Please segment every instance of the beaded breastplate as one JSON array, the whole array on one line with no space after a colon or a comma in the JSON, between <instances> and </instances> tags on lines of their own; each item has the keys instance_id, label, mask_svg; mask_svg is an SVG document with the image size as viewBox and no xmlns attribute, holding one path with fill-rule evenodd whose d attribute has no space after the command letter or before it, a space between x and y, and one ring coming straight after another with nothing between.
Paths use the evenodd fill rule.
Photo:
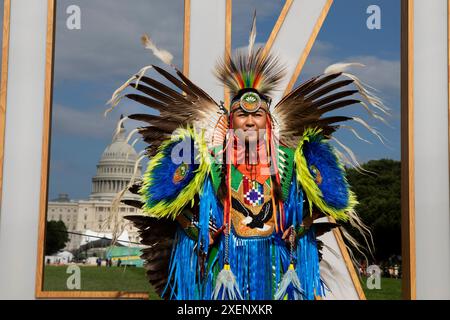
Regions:
<instances>
[{"instance_id":1,"label":"beaded breastplate","mask_svg":"<svg viewBox=\"0 0 450 320\"><path fill-rule=\"evenodd\" d=\"M274 231L274 224L273 209L271 195L271 188L268 181L263 184L250 179L246 176L233 175L233 179L242 179L238 185L236 181L232 181L232 185L237 186L237 190L232 187L232 198L231 219L233 227L237 235L241 237L266 237L271 235Z\"/></svg>"}]
</instances>

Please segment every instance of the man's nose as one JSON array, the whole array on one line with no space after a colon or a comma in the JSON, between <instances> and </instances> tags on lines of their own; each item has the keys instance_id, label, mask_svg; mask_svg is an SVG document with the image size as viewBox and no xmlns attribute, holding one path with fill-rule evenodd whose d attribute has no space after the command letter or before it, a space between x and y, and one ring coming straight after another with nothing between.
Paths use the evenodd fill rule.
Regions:
<instances>
[{"instance_id":1,"label":"man's nose","mask_svg":"<svg viewBox=\"0 0 450 320\"><path fill-rule=\"evenodd\" d=\"M251 128L255 126L256 126L254 119L250 114L247 118L245 125L247 128Z\"/></svg>"}]
</instances>

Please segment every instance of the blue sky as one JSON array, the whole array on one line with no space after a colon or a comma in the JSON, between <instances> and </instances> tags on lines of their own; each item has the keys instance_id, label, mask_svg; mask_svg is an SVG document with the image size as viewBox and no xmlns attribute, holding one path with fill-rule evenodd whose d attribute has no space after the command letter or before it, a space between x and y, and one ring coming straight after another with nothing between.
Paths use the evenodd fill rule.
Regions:
<instances>
[{"instance_id":1,"label":"blue sky","mask_svg":"<svg viewBox=\"0 0 450 320\"><path fill-rule=\"evenodd\" d=\"M145 108L127 102L104 119L105 103L117 87L143 66L158 62L140 45L140 35L148 32L159 46L168 50L175 56L175 64L182 67L183 0L134 0L130 1L94 0L58 0L55 57L55 74L51 144L49 198L55 198L58 193L68 193L74 199L86 199L90 193L91 179L95 172L97 163L105 147L110 143L115 124L121 113L148 112ZM357 140L347 133L339 133L338 138L352 148L362 162L372 159L388 158L400 159L400 0L335 0L300 77L299 81L322 72L327 65L340 61L357 61L366 64L367 68L353 71L367 83L379 89L379 94L392 109L392 117L388 118L391 128L381 123L371 122L389 141L387 148L363 130L359 131L374 144L369 145ZM257 42L265 43L285 1L235 0L233 4L233 49L246 45L253 12L257 7ZM382 30L368 30L366 26L366 8L373 3L381 7ZM67 16L66 8L73 3L81 8L81 30L68 30L65 25ZM127 125L128 130L138 124L130 121ZM367 120L367 113L356 112ZM142 150L144 145L138 144L137 149Z\"/></svg>"},{"instance_id":2,"label":"blue sky","mask_svg":"<svg viewBox=\"0 0 450 320\"><path fill-rule=\"evenodd\" d=\"M365 64L365 68L352 70L365 82L379 90L378 94L391 109L391 116L386 118L390 126L369 119L366 112L357 112L356 114L365 119L388 139L387 146L385 146L363 129L359 131L367 139L374 143L369 145L355 139L346 131L337 132L337 137L354 150L360 161L365 162L371 159L389 158L399 160L400 156L400 71L401 25L400 18L401 8L400 1L384 0L375 1L365 0L337 0L334 4L318 36L316 44L312 51L299 80L304 80L318 72L318 66L325 65L339 61L358 62ZM382 25L380 30L369 30L366 26L367 17L366 10L369 5L378 5L381 10ZM356 124L354 128L359 128Z\"/></svg>"}]
</instances>

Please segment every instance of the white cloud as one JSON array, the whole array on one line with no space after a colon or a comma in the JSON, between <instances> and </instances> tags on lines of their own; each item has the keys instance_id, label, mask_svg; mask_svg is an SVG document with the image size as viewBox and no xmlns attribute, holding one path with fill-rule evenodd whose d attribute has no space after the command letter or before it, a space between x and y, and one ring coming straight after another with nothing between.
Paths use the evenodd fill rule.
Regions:
<instances>
[{"instance_id":1,"label":"white cloud","mask_svg":"<svg viewBox=\"0 0 450 320\"><path fill-rule=\"evenodd\" d=\"M149 33L159 47L166 49L175 55L175 64L181 68L183 28L183 0L170 1L162 0L144 0L122 1L100 0L89 1L77 0L64 0L58 2L55 58L55 78L57 82L69 79L99 81L114 79L124 80L145 65L158 62L151 53L143 48L140 42L140 36L144 33ZM356 61L365 64L366 68L353 70L364 81L379 89L400 90L400 61L381 59L375 56L350 56L344 61ZM248 0L233 3L233 34L244 38L248 37L251 16L255 7L257 10L258 26L276 19L285 1L268 1ZM302 72L302 78L320 74L329 65L336 62L333 58L333 44L317 40ZM81 7L82 30L67 30L66 25L66 7L75 4Z\"/></svg>"},{"instance_id":2,"label":"white cloud","mask_svg":"<svg viewBox=\"0 0 450 320\"><path fill-rule=\"evenodd\" d=\"M66 134L82 138L86 137L103 140L106 138L112 138L115 129L122 113L124 116L136 113L142 113L155 114L155 111L146 107L130 101L125 100L105 117L104 113L107 108L102 106L96 106L79 108L72 106L57 104L53 105L53 115L52 124L53 122L52 134ZM146 125L145 123L128 119L123 123L128 133L135 128Z\"/></svg>"},{"instance_id":3,"label":"white cloud","mask_svg":"<svg viewBox=\"0 0 450 320\"><path fill-rule=\"evenodd\" d=\"M89 80L107 79L114 76L124 78L139 70L142 66L158 62L149 51L145 50L140 42L140 38L144 33L148 33L158 46L167 50L174 54L176 64L180 64L182 60L183 0L170 1L158 0L144 0L122 1L100 0L91 1L73 0L58 1L58 7L56 28L55 73L57 81L70 79L83 80ZM66 20L68 16L65 11L68 6L75 4L81 8L81 30L67 30L66 25Z\"/></svg>"},{"instance_id":4,"label":"white cloud","mask_svg":"<svg viewBox=\"0 0 450 320\"><path fill-rule=\"evenodd\" d=\"M332 44L320 41L316 41L314 46L302 71L301 76L304 79L320 74L330 65L339 62L356 62L364 64L366 67L355 67L351 69L352 73L358 76L361 80L380 91L384 91L390 94L394 94L399 92L401 86L400 77L400 60L389 60L380 58L373 55L361 56L350 56L338 62L333 56L333 52L334 48Z\"/></svg>"},{"instance_id":5,"label":"white cloud","mask_svg":"<svg viewBox=\"0 0 450 320\"><path fill-rule=\"evenodd\" d=\"M126 80L128 76L136 72L143 66L159 62L150 52L145 50L139 41L143 33L148 33L159 47L167 50L175 56L174 64L182 68L184 16L184 0L135 0L131 1L107 0L59 0L56 25L55 78L57 82L70 79L79 80L104 81L113 77ZM258 25L275 22L285 0L268 1L246 0L233 3L233 36L247 39L250 28L253 11L257 8L257 15ZM81 10L81 30L68 30L66 26L66 20L68 16L65 9L70 5L78 5ZM258 34L264 41L266 37L259 27Z\"/></svg>"},{"instance_id":6,"label":"white cloud","mask_svg":"<svg viewBox=\"0 0 450 320\"><path fill-rule=\"evenodd\" d=\"M55 133L62 133L79 136L96 138L95 137L102 138L112 136L114 125L118 120L111 117L104 117L103 114L104 110L100 108L91 108L88 110L81 110L71 107L60 105L55 105L53 108L53 121Z\"/></svg>"}]
</instances>

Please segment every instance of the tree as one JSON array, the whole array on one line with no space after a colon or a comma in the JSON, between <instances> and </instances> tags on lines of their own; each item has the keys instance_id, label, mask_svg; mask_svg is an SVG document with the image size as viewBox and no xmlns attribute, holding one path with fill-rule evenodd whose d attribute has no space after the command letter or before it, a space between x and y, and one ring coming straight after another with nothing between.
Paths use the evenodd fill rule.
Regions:
<instances>
[{"instance_id":1,"label":"tree","mask_svg":"<svg viewBox=\"0 0 450 320\"><path fill-rule=\"evenodd\" d=\"M359 172L355 169L347 169L347 178L352 190L356 195L359 203L355 208L364 223L368 226L372 233L375 247L374 256L377 262L385 261L393 255L401 255L401 165L399 161L382 159L380 160L372 160L362 165L362 168L370 172ZM348 231L361 243L365 242L357 230L348 227Z\"/></svg>"},{"instance_id":2,"label":"tree","mask_svg":"<svg viewBox=\"0 0 450 320\"><path fill-rule=\"evenodd\" d=\"M52 255L56 253L60 250L64 248L66 243L69 241L68 233L67 232L67 228L63 221L47 221L46 227L46 231L45 254L48 255Z\"/></svg>"}]
</instances>

